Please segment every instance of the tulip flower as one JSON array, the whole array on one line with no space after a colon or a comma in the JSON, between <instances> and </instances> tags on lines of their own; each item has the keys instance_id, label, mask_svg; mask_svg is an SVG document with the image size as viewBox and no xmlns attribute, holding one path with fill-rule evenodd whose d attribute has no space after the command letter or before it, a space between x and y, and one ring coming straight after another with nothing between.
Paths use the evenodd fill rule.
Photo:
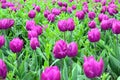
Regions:
<instances>
[{"instance_id":1,"label":"tulip flower","mask_svg":"<svg viewBox=\"0 0 120 80\"><path fill-rule=\"evenodd\" d=\"M76 16L79 20L83 20L85 16L84 12L82 11L78 11L76 12Z\"/></svg>"},{"instance_id":2,"label":"tulip flower","mask_svg":"<svg viewBox=\"0 0 120 80\"><path fill-rule=\"evenodd\" d=\"M30 43L31 48L34 50L38 49L36 48L41 46L40 45L38 38L31 38Z\"/></svg>"},{"instance_id":3,"label":"tulip flower","mask_svg":"<svg viewBox=\"0 0 120 80\"><path fill-rule=\"evenodd\" d=\"M96 28L96 22L93 20L88 23L89 28Z\"/></svg>"},{"instance_id":4,"label":"tulip flower","mask_svg":"<svg viewBox=\"0 0 120 80\"><path fill-rule=\"evenodd\" d=\"M68 13L72 13L72 8L70 7L68 7L67 10Z\"/></svg>"},{"instance_id":5,"label":"tulip flower","mask_svg":"<svg viewBox=\"0 0 120 80\"><path fill-rule=\"evenodd\" d=\"M58 22L58 26L59 30L63 32L67 31L67 20L59 20Z\"/></svg>"},{"instance_id":6,"label":"tulip flower","mask_svg":"<svg viewBox=\"0 0 120 80\"><path fill-rule=\"evenodd\" d=\"M35 10L38 12L40 12L40 6L35 6Z\"/></svg>"},{"instance_id":7,"label":"tulip flower","mask_svg":"<svg viewBox=\"0 0 120 80\"><path fill-rule=\"evenodd\" d=\"M63 2L63 5L61 5L67 8L67 6L68 6L66 2Z\"/></svg>"},{"instance_id":8,"label":"tulip flower","mask_svg":"<svg viewBox=\"0 0 120 80\"><path fill-rule=\"evenodd\" d=\"M110 28L108 20L102 20L101 24L100 25L102 30L108 30Z\"/></svg>"},{"instance_id":9,"label":"tulip flower","mask_svg":"<svg viewBox=\"0 0 120 80\"><path fill-rule=\"evenodd\" d=\"M0 36L0 49L5 43L5 41L4 36Z\"/></svg>"},{"instance_id":10,"label":"tulip flower","mask_svg":"<svg viewBox=\"0 0 120 80\"><path fill-rule=\"evenodd\" d=\"M50 11L49 10L45 10L44 13L44 17L47 18L50 13Z\"/></svg>"},{"instance_id":11,"label":"tulip flower","mask_svg":"<svg viewBox=\"0 0 120 80\"><path fill-rule=\"evenodd\" d=\"M67 21L67 30L69 31L73 31L75 28L75 24L73 19L71 18L70 17Z\"/></svg>"},{"instance_id":12,"label":"tulip flower","mask_svg":"<svg viewBox=\"0 0 120 80\"><path fill-rule=\"evenodd\" d=\"M33 10L30 10L28 14L29 17L31 18L35 18L36 14L37 13Z\"/></svg>"},{"instance_id":13,"label":"tulip flower","mask_svg":"<svg viewBox=\"0 0 120 80\"><path fill-rule=\"evenodd\" d=\"M47 20L50 22L54 22L55 20L55 15L51 13L51 14L48 15Z\"/></svg>"},{"instance_id":14,"label":"tulip flower","mask_svg":"<svg viewBox=\"0 0 120 80\"><path fill-rule=\"evenodd\" d=\"M54 15L59 15L61 12L59 9L55 8L54 9L53 7L52 12Z\"/></svg>"},{"instance_id":15,"label":"tulip flower","mask_svg":"<svg viewBox=\"0 0 120 80\"><path fill-rule=\"evenodd\" d=\"M95 12L90 12L89 11L88 16L90 19L94 19L96 15Z\"/></svg>"},{"instance_id":16,"label":"tulip flower","mask_svg":"<svg viewBox=\"0 0 120 80\"><path fill-rule=\"evenodd\" d=\"M32 30L37 32L38 35L41 35L43 31L42 32L42 27L38 25L35 26L35 28L34 26Z\"/></svg>"},{"instance_id":17,"label":"tulip flower","mask_svg":"<svg viewBox=\"0 0 120 80\"><path fill-rule=\"evenodd\" d=\"M61 8L63 4L61 1L58 1L58 4Z\"/></svg>"},{"instance_id":18,"label":"tulip flower","mask_svg":"<svg viewBox=\"0 0 120 80\"><path fill-rule=\"evenodd\" d=\"M27 21L26 22L26 29L28 30L32 30L33 26L35 26L35 21L33 20L29 20Z\"/></svg>"},{"instance_id":19,"label":"tulip flower","mask_svg":"<svg viewBox=\"0 0 120 80\"><path fill-rule=\"evenodd\" d=\"M37 31L33 30L29 31L28 32L28 39L34 38L34 37L38 38L38 34Z\"/></svg>"},{"instance_id":20,"label":"tulip flower","mask_svg":"<svg viewBox=\"0 0 120 80\"><path fill-rule=\"evenodd\" d=\"M72 9L75 10L76 9L76 5L72 5Z\"/></svg>"},{"instance_id":21,"label":"tulip flower","mask_svg":"<svg viewBox=\"0 0 120 80\"><path fill-rule=\"evenodd\" d=\"M67 8L63 6L61 9L61 11L66 12L67 12Z\"/></svg>"}]
</instances>

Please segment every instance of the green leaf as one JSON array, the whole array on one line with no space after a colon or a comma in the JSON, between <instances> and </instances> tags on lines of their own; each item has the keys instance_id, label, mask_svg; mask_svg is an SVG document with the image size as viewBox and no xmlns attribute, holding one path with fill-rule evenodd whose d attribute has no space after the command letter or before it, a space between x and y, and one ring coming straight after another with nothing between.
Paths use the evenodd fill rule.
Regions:
<instances>
[{"instance_id":1,"label":"green leaf","mask_svg":"<svg viewBox=\"0 0 120 80\"><path fill-rule=\"evenodd\" d=\"M68 80L68 73L66 61L64 59L64 63L63 72L63 78L64 80Z\"/></svg>"},{"instance_id":2,"label":"green leaf","mask_svg":"<svg viewBox=\"0 0 120 80\"><path fill-rule=\"evenodd\" d=\"M73 70L72 71L72 79L70 80L77 80L78 71L77 66L75 63Z\"/></svg>"}]
</instances>

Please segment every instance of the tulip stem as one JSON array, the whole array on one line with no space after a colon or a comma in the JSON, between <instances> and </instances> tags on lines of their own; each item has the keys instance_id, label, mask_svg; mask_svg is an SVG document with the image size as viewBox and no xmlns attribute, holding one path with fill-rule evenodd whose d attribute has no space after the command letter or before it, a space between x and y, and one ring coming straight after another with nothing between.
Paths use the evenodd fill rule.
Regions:
<instances>
[{"instance_id":1,"label":"tulip stem","mask_svg":"<svg viewBox=\"0 0 120 80\"><path fill-rule=\"evenodd\" d=\"M70 31L70 41L72 41L72 31Z\"/></svg>"},{"instance_id":2,"label":"tulip stem","mask_svg":"<svg viewBox=\"0 0 120 80\"><path fill-rule=\"evenodd\" d=\"M96 41L94 44L94 49L96 54Z\"/></svg>"},{"instance_id":3,"label":"tulip stem","mask_svg":"<svg viewBox=\"0 0 120 80\"><path fill-rule=\"evenodd\" d=\"M64 34L64 41L65 39L66 35L65 37L65 31Z\"/></svg>"},{"instance_id":4,"label":"tulip stem","mask_svg":"<svg viewBox=\"0 0 120 80\"><path fill-rule=\"evenodd\" d=\"M119 42L118 38L118 34L116 35L117 41L117 46Z\"/></svg>"}]
</instances>

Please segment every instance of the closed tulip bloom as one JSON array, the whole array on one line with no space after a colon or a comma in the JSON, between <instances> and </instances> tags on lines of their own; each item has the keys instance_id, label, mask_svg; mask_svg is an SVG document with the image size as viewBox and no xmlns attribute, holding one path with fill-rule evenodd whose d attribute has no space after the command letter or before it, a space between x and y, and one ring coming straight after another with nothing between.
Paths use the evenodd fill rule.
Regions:
<instances>
[{"instance_id":1,"label":"closed tulip bloom","mask_svg":"<svg viewBox=\"0 0 120 80\"><path fill-rule=\"evenodd\" d=\"M78 11L76 12L76 16L79 20L83 20L85 16L84 12L82 11Z\"/></svg>"},{"instance_id":2,"label":"closed tulip bloom","mask_svg":"<svg viewBox=\"0 0 120 80\"><path fill-rule=\"evenodd\" d=\"M51 14L48 15L47 20L50 22L54 22L55 20L55 15L51 13Z\"/></svg>"},{"instance_id":3,"label":"closed tulip bloom","mask_svg":"<svg viewBox=\"0 0 120 80\"><path fill-rule=\"evenodd\" d=\"M35 26L35 28L34 26L32 30L36 31L38 35L41 35L43 31L42 32L42 27L38 25Z\"/></svg>"},{"instance_id":4,"label":"closed tulip bloom","mask_svg":"<svg viewBox=\"0 0 120 80\"><path fill-rule=\"evenodd\" d=\"M34 50L36 50L38 46L39 48L40 46L40 44L38 38L34 38L36 37L32 38L31 37L30 44L31 48Z\"/></svg>"},{"instance_id":5,"label":"closed tulip bloom","mask_svg":"<svg viewBox=\"0 0 120 80\"><path fill-rule=\"evenodd\" d=\"M91 57L84 57L84 61L83 68L85 75L89 78L93 78L100 77L104 68L104 63L102 59L102 57L99 62L95 60L93 56L89 56Z\"/></svg>"},{"instance_id":6,"label":"closed tulip bloom","mask_svg":"<svg viewBox=\"0 0 120 80\"><path fill-rule=\"evenodd\" d=\"M6 3L8 1L4 0L0 0L1 3Z\"/></svg>"},{"instance_id":7,"label":"closed tulip bloom","mask_svg":"<svg viewBox=\"0 0 120 80\"><path fill-rule=\"evenodd\" d=\"M58 4L61 8L63 4L61 1L58 1Z\"/></svg>"},{"instance_id":8,"label":"closed tulip bloom","mask_svg":"<svg viewBox=\"0 0 120 80\"><path fill-rule=\"evenodd\" d=\"M112 17L113 15L118 13L117 9L116 9L110 7L108 8L108 12Z\"/></svg>"},{"instance_id":9,"label":"closed tulip bloom","mask_svg":"<svg viewBox=\"0 0 120 80\"><path fill-rule=\"evenodd\" d=\"M73 19L71 18L70 17L67 21L67 30L69 31L73 31L75 28L75 24Z\"/></svg>"},{"instance_id":10,"label":"closed tulip bloom","mask_svg":"<svg viewBox=\"0 0 120 80\"><path fill-rule=\"evenodd\" d=\"M102 13L100 14L99 14L98 18L100 22L103 20L108 20L109 19L108 15Z\"/></svg>"},{"instance_id":11,"label":"closed tulip bloom","mask_svg":"<svg viewBox=\"0 0 120 80\"><path fill-rule=\"evenodd\" d=\"M60 40L56 42L54 46L53 51L54 57L59 59L64 58L66 57L67 53L67 44L64 40Z\"/></svg>"},{"instance_id":12,"label":"closed tulip bloom","mask_svg":"<svg viewBox=\"0 0 120 80\"><path fill-rule=\"evenodd\" d=\"M28 31L28 39L34 38L34 37L38 38L38 33L34 30L30 30L32 31Z\"/></svg>"},{"instance_id":13,"label":"closed tulip bloom","mask_svg":"<svg viewBox=\"0 0 120 80\"><path fill-rule=\"evenodd\" d=\"M61 12L62 11L56 8L54 8L53 7L52 12L54 15L59 15Z\"/></svg>"},{"instance_id":14,"label":"closed tulip bloom","mask_svg":"<svg viewBox=\"0 0 120 80\"><path fill-rule=\"evenodd\" d=\"M22 48L23 48L23 44L25 44L22 42L24 41L18 38L14 38L14 39L10 41L9 46L12 52L16 53L21 52Z\"/></svg>"},{"instance_id":15,"label":"closed tulip bloom","mask_svg":"<svg viewBox=\"0 0 120 80\"><path fill-rule=\"evenodd\" d=\"M68 13L72 13L72 8L70 7L68 7L67 10Z\"/></svg>"},{"instance_id":16,"label":"closed tulip bloom","mask_svg":"<svg viewBox=\"0 0 120 80\"><path fill-rule=\"evenodd\" d=\"M35 6L35 10L38 12L40 12L40 6Z\"/></svg>"},{"instance_id":17,"label":"closed tulip bloom","mask_svg":"<svg viewBox=\"0 0 120 80\"><path fill-rule=\"evenodd\" d=\"M116 19L115 18L111 18L108 20L109 28L112 28L114 21L116 21Z\"/></svg>"},{"instance_id":18,"label":"closed tulip bloom","mask_svg":"<svg viewBox=\"0 0 120 80\"><path fill-rule=\"evenodd\" d=\"M63 32L67 31L67 20L59 20L58 22L58 26L59 30Z\"/></svg>"},{"instance_id":19,"label":"closed tulip bloom","mask_svg":"<svg viewBox=\"0 0 120 80\"><path fill-rule=\"evenodd\" d=\"M106 0L102 0L101 2L102 6L105 6L107 1Z\"/></svg>"},{"instance_id":20,"label":"closed tulip bloom","mask_svg":"<svg viewBox=\"0 0 120 80\"><path fill-rule=\"evenodd\" d=\"M44 13L44 17L47 18L50 13L50 11L49 10L45 10Z\"/></svg>"},{"instance_id":21,"label":"closed tulip bloom","mask_svg":"<svg viewBox=\"0 0 120 80\"><path fill-rule=\"evenodd\" d=\"M76 5L72 5L72 9L75 10L76 10Z\"/></svg>"},{"instance_id":22,"label":"closed tulip bloom","mask_svg":"<svg viewBox=\"0 0 120 80\"><path fill-rule=\"evenodd\" d=\"M33 26L35 26L35 21L33 20L29 20L27 21L26 22L26 29L28 30L32 30Z\"/></svg>"},{"instance_id":23,"label":"closed tulip bloom","mask_svg":"<svg viewBox=\"0 0 120 80\"><path fill-rule=\"evenodd\" d=\"M49 66L51 67L47 67L42 73L41 76L41 80L61 80L61 76L59 68L56 66Z\"/></svg>"},{"instance_id":24,"label":"closed tulip bloom","mask_svg":"<svg viewBox=\"0 0 120 80\"><path fill-rule=\"evenodd\" d=\"M89 11L88 16L90 19L94 19L96 15L95 12L90 12Z\"/></svg>"},{"instance_id":25,"label":"closed tulip bloom","mask_svg":"<svg viewBox=\"0 0 120 80\"><path fill-rule=\"evenodd\" d=\"M108 30L110 28L108 20L103 20L100 24L102 30Z\"/></svg>"},{"instance_id":26,"label":"closed tulip bloom","mask_svg":"<svg viewBox=\"0 0 120 80\"><path fill-rule=\"evenodd\" d=\"M120 34L120 21L116 21L118 20L114 21L112 28L112 32L115 34Z\"/></svg>"},{"instance_id":27,"label":"closed tulip bloom","mask_svg":"<svg viewBox=\"0 0 120 80\"><path fill-rule=\"evenodd\" d=\"M37 13L33 10L30 10L28 14L29 17L31 18L35 18L36 14Z\"/></svg>"},{"instance_id":28,"label":"closed tulip bloom","mask_svg":"<svg viewBox=\"0 0 120 80\"><path fill-rule=\"evenodd\" d=\"M100 39L100 30L99 32L98 28L93 28L95 29L91 29L88 33L88 38L90 42L98 42Z\"/></svg>"},{"instance_id":29,"label":"closed tulip bloom","mask_svg":"<svg viewBox=\"0 0 120 80\"><path fill-rule=\"evenodd\" d=\"M66 2L65 3L64 1L62 6L67 7L68 6Z\"/></svg>"},{"instance_id":30,"label":"closed tulip bloom","mask_svg":"<svg viewBox=\"0 0 120 80\"><path fill-rule=\"evenodd\" d=\"M107 10L107 6L102 6L102 8L101 13L105 13Z\"/></svg>"},{"instance_id":31,"label":"closed tulip bloom","mask_svg":"<svg viewBox=\"0 0 120 80\"><path fill-rule=\"evenodd\" d=\"M2 9L6 9L7 7L6 3L2 3L1 6Z\"/></svg>"},{"instance_id":32,"label":"closed tulip bloom","mask_svg":"<svg viewBox=\"0 0 120 80\"><path fill-rule=\"evenodd\" d=\"M88 23L89 28L96 28L96 22L93 20Z\"/></svg>"},{"instance_id":33,"label":"closed tulip bloom","mask_svg":"<svg viewBox=\"0 0 120 80\"><path fill-rule=\"evenodd\" d=\"M5 80L5 79L7 75L7 68L5 63L1 58L0 61L0 78L1 80Z\"/></svg>"},{"instance_id":34,"label":"closed tulip bloom","mask_svg":"<svg viewBox=\"0 0 120 80\"><path fill-rule=\"evenodd\" d=\"M84 13L88 13L89 12L88 7L89 6L83 6L83 11Z\"/></svg>"},{"instance_id":35,"label":"closed tulip bloom","mask_svg":"<svg viewBox=\"0 0 120 80\"><path fill-rule=\"evenodd\" d=\"M78 53L78 47L76 43L74 42L72 42L68 44L67 51L67 56L71 57L75 57Z\"/></svg>"},{"instance_id":36,"label":"closed tulip bloom","mask_svg":"<svg viewBox=\"0 0 120 80\"><path fill-rule=\"evenodd\" d=\"M4 36L0 36L0 49L5 43L5 41Z\"/></svg>"},{"instance_id":37,"label":"closed tulip bloom","mask_svg":"<svg viewBox=\"0 0 120 80\"><path fill-rule=\"evenodd\" d=\"M67 8L63 6L61 9L61 11L66 12L67 12Z\"/></svg>"}]
</instances>

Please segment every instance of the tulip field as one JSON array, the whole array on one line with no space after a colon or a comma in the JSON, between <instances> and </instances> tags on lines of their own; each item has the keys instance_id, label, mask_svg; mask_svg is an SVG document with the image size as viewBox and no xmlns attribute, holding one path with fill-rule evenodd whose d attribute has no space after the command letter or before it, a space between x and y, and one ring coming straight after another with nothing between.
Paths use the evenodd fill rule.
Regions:
<instances>
[{"instance_id":1,"label":"tulip field","mask_svg":"<svg viewBox=\"0 0 120 80\"><path fill-rule=\"evenodd\" d=\"M119 37L120 31L120 0L0 0L0 80L120 80L120 35Z\"/></svg>"}]
</instances>

